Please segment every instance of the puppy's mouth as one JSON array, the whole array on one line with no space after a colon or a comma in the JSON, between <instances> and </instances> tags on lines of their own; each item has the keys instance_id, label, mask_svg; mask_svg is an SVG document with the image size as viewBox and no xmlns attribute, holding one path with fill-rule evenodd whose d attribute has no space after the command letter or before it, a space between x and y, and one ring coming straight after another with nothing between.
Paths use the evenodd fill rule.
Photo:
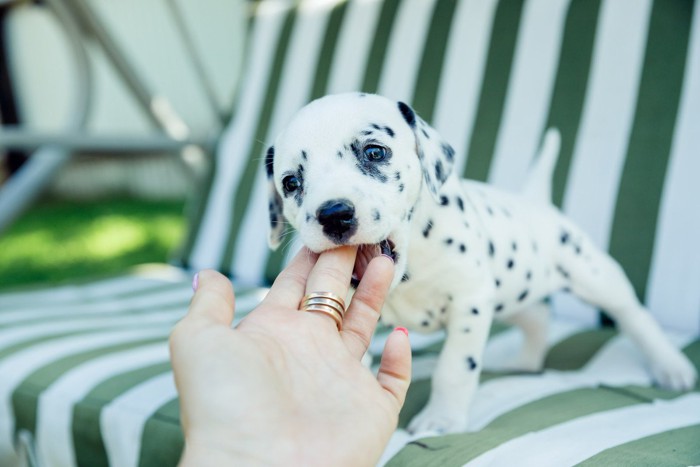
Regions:
<instances>
[{"instance_id":1,"label":"puppy's mouth","mask_svg":"<svg viewBox=\"0 0 700 467\"><path fill-rule=\"evenodd\" d=\"M391 258L395 263L397 260L397 254L395 250L395 245L393 241L388 238L374 244L365 244L359 245L352 276L351 283L355 288L357 286L364 275L371 260L380 255L385 255Z\"/></svg>"}]
</instances>

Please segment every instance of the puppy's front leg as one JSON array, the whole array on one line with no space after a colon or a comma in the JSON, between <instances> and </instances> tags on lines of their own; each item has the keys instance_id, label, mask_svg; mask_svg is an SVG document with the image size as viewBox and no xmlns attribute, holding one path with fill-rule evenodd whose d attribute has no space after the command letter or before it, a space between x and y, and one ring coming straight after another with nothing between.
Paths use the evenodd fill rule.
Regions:
<instances>
[{"instance_id":1,"label":"puppy's front leg","mask_svg":"<svg viewBox=\"0 0 700 467\"><path fill-rule=\"evenodd\" d=\"M482 366L482 357L489 331L494 308L490 301L482 300L460 306L456 306L451 310L447 327L447 337L440 355L432 380L431 394L427 405L411 422L408 428L410 432L436 431L442 433L449 433L463 431L467 428L469 408L477 387Z\"/></svg>"}]
</instances>

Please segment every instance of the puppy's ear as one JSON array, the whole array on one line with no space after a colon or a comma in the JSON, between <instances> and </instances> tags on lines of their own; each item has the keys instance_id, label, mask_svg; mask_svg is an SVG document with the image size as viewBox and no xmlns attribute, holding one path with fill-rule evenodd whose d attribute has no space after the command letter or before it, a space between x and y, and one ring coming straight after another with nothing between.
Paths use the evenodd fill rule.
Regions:
<instances>
[{"instance_id":1,"label":"puppy's ear","mask_svg":"<svg viewBox=\"0 0 700 467\"><path fill-rule=\"evenodd\" d=\"M265 162L265 166L268 182L269 204L269 212L270 228L268 240L268 244L273 251L277 249L281 242L285 226L285 219L283 213L283 208L282 199L277 191L274 183L273 172L274 146L271 146L266 153Z\"/></svg>"},{"instance_id":2,"label":"puppy's ear","mask_svg":"<svg viewBox=\"0 0 700 467\"><path fill-rule=\"evenodd\" d=\"M420 161L425 182L428 189L436 200L439 200L439 191L453 170L454 156L454 149L441 138L439 134L416 114L411 107L400 101L398 107L401 114L414 133L416 141L416 151Z\"/></svg>"}]
</instances>

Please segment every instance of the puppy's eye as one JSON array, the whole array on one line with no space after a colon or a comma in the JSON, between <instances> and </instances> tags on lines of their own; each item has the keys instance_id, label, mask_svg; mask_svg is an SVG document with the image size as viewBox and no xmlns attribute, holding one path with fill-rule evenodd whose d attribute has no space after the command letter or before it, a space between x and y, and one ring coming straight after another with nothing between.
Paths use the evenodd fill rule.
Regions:
<instances>
[{"instance_id":1,"label":"puppy's eye","mask_svg":"<svg viewBox=\"0 0 700 467\"><path fill-rule=\"evenodd\" d=\"M385 148L377 145L369 145L364 148L363 152L365 157L368 161L375 162L380 162L384 160L387 156L387 152Z\"/></svg>"},{"instance_id":2,"label":"puppy's eye","mask_svg":"<svg viewBox=\"0 0 700 467\"><path fill-rule=\"evenodd\" d=\"M286 193L291 193L297 190L301 187L301 181L296 176L292 175L287 175L289 176L284 177L282 181L283 188Z\"/></svg>"}]
</instances>

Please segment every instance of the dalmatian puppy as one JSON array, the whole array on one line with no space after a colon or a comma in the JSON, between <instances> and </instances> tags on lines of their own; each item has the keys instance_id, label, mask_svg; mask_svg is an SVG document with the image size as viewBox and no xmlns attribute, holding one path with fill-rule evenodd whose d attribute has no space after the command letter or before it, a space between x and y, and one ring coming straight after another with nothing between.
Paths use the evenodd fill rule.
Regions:
<instances>
[{"instance_id":1,"label":"dalmatian puppy","mask_svg":"<svg viewBox=\"0 0 700 467\"><path fill-rule=\"evenodd\" d=\"M461 179L452 170L454 150L407 105L375 95L352 93L322 97L300 110L268 150L265 162L270 194L270 246L277 249L287 222L296 229L302 242L316 253L342 245L359 245L353 279L360 280L369 260L383 252L395 259L396 271L390 294L382 313L382 321L428 333L444 328L447 336L432 378L432 391L426 407L410 422L409 431L458 432L467 428L469 407L478 383L484 348L493 318L505 320L521 327L526 338L519 362L522 369L541 370L546 352L547 309L542 300L555 291L566 289L584 300L607 311L644 354L654 379L663 387L679 391L693 388L698 374L688 359L667 340L660 328L636 298L632 287L619 265L551 204L548 198L551 172L558 152L558 132L549 130L529 184L520 196L508 194L481 183Z\"/></svg>"}]
</instances>

